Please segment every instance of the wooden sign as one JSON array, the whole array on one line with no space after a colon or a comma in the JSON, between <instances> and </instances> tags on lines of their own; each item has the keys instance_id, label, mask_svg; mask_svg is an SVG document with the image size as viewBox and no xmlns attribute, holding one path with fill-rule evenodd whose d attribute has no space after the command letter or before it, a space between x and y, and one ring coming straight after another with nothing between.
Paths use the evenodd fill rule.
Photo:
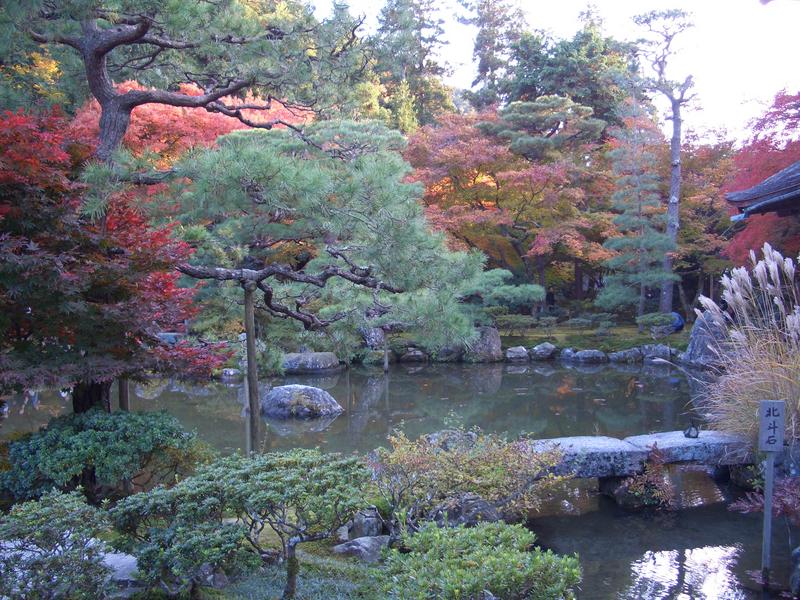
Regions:
<instances>
[{"instance_id":1,"label":"wooden sign","mask_svg":"<svg viewBox=\"0 0 800 600\"><path fill-rule=\"evenodd\" d=\"M780 401L762 400L759 405L759 431L758 450L764 452L777 452L783 450L785 425L785 401Z\"/></svg>"},{"instance_id":2,"label":"wooden sign","mask_svg":"<svg viewBox=\"0 0 800 600\"><path fill-rule=\"evenodd\" d=\"M785 401L778 401L762 400L759 404L759 431L758 450L766 453L763 465L764 481L764 510L762 540L762 585L766 590L769 586L769 581L771 566L771 550L773 491L776 453L783 450L785 425Z\"/></svg>"}]
</instances>

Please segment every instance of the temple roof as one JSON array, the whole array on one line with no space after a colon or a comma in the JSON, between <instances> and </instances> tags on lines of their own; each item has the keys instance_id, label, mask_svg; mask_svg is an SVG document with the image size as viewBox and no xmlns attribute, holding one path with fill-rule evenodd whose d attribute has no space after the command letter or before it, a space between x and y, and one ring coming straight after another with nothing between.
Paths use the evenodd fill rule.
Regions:
<instances>
[{"instance_id":1,"label":"temple roof","mask_svg":"<svg viewBox=\"0 0 800 600\"><path fill-rule=\"evenodd\" d=\"M760 214L770 212L776 212L782 215L800 212L800 160L748 189L726 194L726 200L738 209L741 215L740 219L752 214Z\"/></svg>"}]
</instances>

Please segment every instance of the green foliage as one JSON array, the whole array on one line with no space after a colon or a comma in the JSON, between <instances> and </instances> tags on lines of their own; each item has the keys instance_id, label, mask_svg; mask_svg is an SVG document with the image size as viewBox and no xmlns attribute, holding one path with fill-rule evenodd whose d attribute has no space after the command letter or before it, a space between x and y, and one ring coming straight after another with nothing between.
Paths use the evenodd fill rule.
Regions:
<instances>
[{"instance_id":1,"label":"green foliage","mask_svg":"<svg viewBox=\"0 0 800 600\"><path fill-rule=\"evenodd\" d=\"M48 40L91 38L92 32L147 24L133 40L116 46L107 56L108 67L116 82L134 78L144 85L173 90L190 77L197 82L207 82L210 90L223 88L233 81L251 82L247 87L263 98L270 96L321 110L339 110L347 106L364 59L364 48L350 39L355 25L353 17L338 4L330 18L320 23L306 3L294 0L276 3L237 1L218 3L199 3L188 0L159 1L153 0L119 0L115 1L65 0L52 5L38 1L14 0L4 5L0 47L5 65L28 64L32 52L48 51L54 60L68 68L70 73L82 70L81 58L71 45L35 42L29 32L33 30ZM148 60L155 51L158 60Z\"/></svg>"},{"instance_id":2,"label":"green foliage","mask_svg":"<svg viewBox=\"0 0 800 600\"><path fill-rule=\"evenodd\" d=\"M286 453L272 453L246 458L237 455L218 459L198 469L196 473L170 488L158 488L148 493L131 496L118 503L111 511L112 520L125 536L129 547L137 556L146 579L151 584L159 583L170 590L188 589L197 584L204 571L202 566L207 563L216 571L234 572L241 566L252 566L255 560L276 555L275 542L264 535L268 529L279 539L278 554L291 559L298 543L328 538L363 506L362 491L368 478L366 467L357 458L321 453L316 450L294 450Z\"/></svg>"},{"instance_id":3,"label":"green foliage","mask_svg":"<svg viewBox=\"0 0 800 600\"><path fill-rule=\"evenodd\" d=\"M481 85L476 92L467 92L467 97L474 108L481 109L501 101L500 84L507 73L512 45L519 40L526 25L524 14L516 3L505 0L460 0L460 4L469 11L469 15L459 20L463 23L474 25L477 30L473 51L473 58L477 60L477 75L471 86Z\"/></svg>"},{"instance_id":4,"label":"green foliage","mask_svg":"<svg viewBox=\"0 0 800 600\"><path fill-rule=\"evenodd\" d=\"M271 277L264 281L265 294L258 297L268 317L300 319L305 330L316 332L334 325L329 341L347 350L348 338L361 327L378 327L391 324L425 335L426 346L434 347L471 337L473 323L465 315L453 290L476 277L483 265L480 254L447 251L442 235L432 233L418 202L419 186L404 181L409 168L396 151L405 144L401 135L376 122L320 122L308 127L305 135L319 147L311 146L284 132L237 132L220 139L218 147L191 155L179 167L179 173L191 179L192 185L179 191L180 216L197 249L192 261L201 267L258 268L274 264L297 277ZM345 275L308 282L309 276L324 276L331 271Z\"/></svg>"},{"instance_id":5,"label":"green foliage","mask_svg":"<svg viewBox=\"0 0 800 600\"><path fill-rule=\"evenodd\" d=\"M674 490L668 474L662 452L654 444L650 451L648 458L642 473L636 474L626 479L624 484L627 488L627 492L635 496L641 505L665 509L672 507L674 499Z\"/></svg>"},{"instance_id":6,"label":"green foliage","mask_svg":"<svg viewBox=\"0 0 800 600\"><path fill-rule=\"evenodd\" d=\"M654 123L634 101L622 114L627 128L614 130L618 145L611 153L617 188L613 196L614 208L619 214L613 219L622 236L609 238L603 245L616 254L604 263L612 271L605 279L605 284L596 300L598 306L608 309L638 305L637 314L643 315L647 288L658 288L677 277L664 270L662 264L665 253L674 252L675 244L665 232L665 220L660 195L660 183L657 173L657 161L656 150L662 142L662 138Z\"/></svg>"},{"instance_id":7,"label":"green foliage","mask_svg":"<svg viewBox=\"0 0 800 600\"><path fill-rule=\"evenodd\" d=\"M654 313L648 313L636 318L636 323L643 327L660 327L673 325L674 317L671 313L652 312Z\"/></svg>"},{"instance_id":8,"label":"green foliage","mask_svg":"<svg viewBox=\"0 0 800 600\"><path fill-rule=\"evenodd\" d=\"M371 42L376 58L375 70L388 92L384 104L392 114L391 122L405 131L412 131L416 126L433 123L437 115L454 110L450 90L441 83L440 78L448 69L437 61L437 51L444 43L442 21L434 0L388 0L381 10L378 20L378 29Z\"/></svg>"},{"instance_id":9,"label":"green foliage","mask_svg":"<svg viewBox=\"0 0 800 600\"><path fill-rule=\"evenodd\" d=\"M543 300L545 296L545 291L541 286L534 284L523 284L515 285L509 282L515 277L510 271L503 269L492 269L482 272L471 280L464 281L460 286L459 295L465 298L478 297L484 307L504 307L509 310L531 309L532 305ZM489 314L498 314L493 312Z\"/></svg>"},{"instance_id":10,"label":"green foliage","mask_svg":"<svg viewBox=\"0 0 800 600\"><path fill-rule=\"evenodd\" d=\"M635 47L603 35L601 24L589 14L583 28L577 31L573 39L555 40L540 33L524 33L513 47L513 67L503 86L511 101L532 100L540 96L551 95L567 96L580 104L592 108L596 117L610 123L616 124L620 122L617 110L627 94L623 84L636 69Z\"/></svg>"},{"instance_id":11,"label":"green foliage","mask_svg":"<svg viewBox=\"0 0 800 600\"><path fill-rule=\"evenodd\" d=\"M326 547L304 552L301 557L303 562L303 572L298 575L297 596L305 600L376 600L382 597L374 568L370 565L346 559L330 557L330 549ZM237 580L230 586L225 588L226 597L238 600L273 600L281 596L285 583L285 571L278 565L270 565L251 575Z\"/></svg>"},{"instance_id":12,"label":"green foliage","mask_svg":"<svg viewBox=\"0 0 800 600\"><path fill-rule=\"evenodd\" d=\"M468 492L476 494L510 517L523 514L538 507L543 497L559 479L549 474L550 469L559 462L560 455L557 451L531 452L525 440L509 441L502 436L457 428L446 432L446 443L438 444L424 437L411 442L402 432L388 437L392 449L378 449L374 455L375 486L390 508L391 516L389 524L395 535L407 527L415 528L429 516L431 510L445 500Z\"/></svg>"},{"instance_id":13,"label":"green foliage","mask_svg":"<svg viewBox=\"0 0 800 600\"><path fill-rule=\"evenodd\" d=\"M382 587L388 598L408 600L479 600L487 592L505 600L545 600L575 598L574 589L580 581L581 575L577 556L560 557L551 552L532 547L536 536L522 526L499 523L482 523L473 528L439 528L433 524L427 524L414 534L405 536L403 540L408 552L391 551L387 558Z\"/></svg>"},{"instance_id":14,"label":"green foliage","mask_svg":"<svg viewBox=\"0 0 800 600\"><path fill-rule=\"evenodd\" d=\"M498 328L506 332L507 335L524 335L524 331L537 326L537 318L533 316L515 314L513 315L504 315L496 317L495 322Z\"/></svg>"},{"instance_id":15,"label":"green foliage","mask_svg":"<svg viewBox=\"0 0 800 600\"><path fill-rule=\"evenodd\" d=\"M159 481L171 484L178 475L189 471L196 460L205 457L193 433L186 432L174 417L162 412L123 412L111 414L100 411L68 415L51 420L47 427L22 439L10 443L8 453L9 470L0 473L0 487L20 500L35 498L52 489L71 490L82 484L87 496L94 501L123 494L126 483L132 482L145 487Z\"/></svg>"},{"instance_id":16,"label":"green foliage","mask_svg":"<svg viewBox=\"0 0 800 600\"><path fill-rule=\"evenodd\" d=\"M560 157L562 151L579 142L590 142L598 139L605 126L605 122L593 117L593 112L591 108L577 103L567 97L550 95L538 97L534 100L512 102L498 112L499 119L494 122L486 122L479 125L480 129L486 133L507 141L512 152L523 157L529 161L553 161Z\"/></svg>"},{"instance_id":17,"label":"green foliage","mask_svg":"<svg viewBox=\"0 0 800 600\"><path fill-rule=\"evenodd\" d=\"M53 491L44 494L38 501L30 501L15 505L9 514L0 517L0 596L11 600L72 598L90 600L107 597L111 571L102 561L105 546L95 538L108 526L102 512L86 504L81 494L77 492L66 494Z\"/></svg>"}]
</instances>

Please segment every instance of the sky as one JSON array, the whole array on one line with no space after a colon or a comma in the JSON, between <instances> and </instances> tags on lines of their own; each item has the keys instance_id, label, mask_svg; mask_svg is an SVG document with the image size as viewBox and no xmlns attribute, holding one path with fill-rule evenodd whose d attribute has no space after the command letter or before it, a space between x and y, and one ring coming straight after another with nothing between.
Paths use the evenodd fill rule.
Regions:
<instances>
[{"instance_id":1,"label":"sky","mask_svg":"<svg viewBox=\"0 0 800 600\"><path fill-rule=\"evenodd\" d=\"M705 138L718 129L741 141L747 137L748 123L768 106L776 93L783 89L791 93L800 91L800 32L800 0L774 0L764 5L758 0L594 0L593 4L603 19L606 33L620 40L635 40L644 34L631 20L631 16L652 10L679 8L691 13L695 26L678 39L676 56L670 65L670 77L682 81L689 73L694 77L697 99L684 114L685 128ZM445 20L445 36L448 43L441 56L453 69L445 81L455 88L468 88L474 76L474 66L471 59L475 32L473 28L458 23L455 15L462 11L455 0L441 0L441 15ZM571 38L580 26L577 15L587 7L587 0L518 0L526 15L530 29L544 29L557 38ZM373 32L383 0L350 0L351 13L367 16L366 31ZM330 4L329 0L316 0L319 14L324 16ZM664 104L661 112L668 113Z\"/></svg>"}]
</instances>

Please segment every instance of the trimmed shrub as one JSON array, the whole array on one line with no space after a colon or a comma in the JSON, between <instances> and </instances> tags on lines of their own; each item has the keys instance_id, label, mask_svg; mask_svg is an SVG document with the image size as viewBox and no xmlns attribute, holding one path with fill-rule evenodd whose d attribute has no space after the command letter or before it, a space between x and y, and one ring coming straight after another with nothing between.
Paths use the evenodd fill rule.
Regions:
<instances>
[{"instance_id":1,"label":"trimmed shrub","mask_svg":"<svg viewBox=\"0 0 800 600\"><path fill-rule=\"evenodd\" d=\"M128 547L140 559L140 569L149 585L159 585L171 593L192 589L202 582L208 571L230 573L279 556L285 559L287 568L287 587L284 597L293 598L298 566L295 550L298 544L328 538L363 506L362 491L368 480L368 471L359 459L311 450L293 450L288 452L272 453L246 458L238 455L219 459L198 469L196 474L167 489L161 488L124 499L110 511L116 527L126 536ZM262 536L267 528L278 537L280 546L277 550Z\"/></svg>"},{"instance_id":2,"label":"trimmed shrub","mask_svg":"<svg viewBox=\"0 0 800 600\"><path fill-rule=\"evenodd\" d=\"M448 432L446 444L437 444L424 436L412 442L402 432L389 437L391 449L379 449L373 456L374 484L389 507L390 517L388 524L395 539L406 528L414 529L431 516L431 512L445 501L467 493L476 494L508 518L522 516L537 508L543 498L561 478L551 475L553 466L559 463L561 456L558 451L531 452L526 440L508 441L500 435L458 429Z\"/></svg>"},{"instance_id":3,"label":"trimmed shrub","mask_svg":"<svg viewBox=\"0 0 800 600\"><path fill-rule=\"evenodd\" d=\"M0 472L0 488L20 501L35 498L52 489L71 491L82 485L85 494L93 502L122 496L135 486L146 489L159 482L172 483L178 475L187 473L204 454L194 434L185 431L174 417L162 412L120 412L111 414L100 411L85 412L52 419L46 428L9 444L8 455L9 470Z\"/></svg>"},{"instance_id":4,"label":"trimmed shrub","mask_svg":"<svg viewBox=\"0 0 800 600\"><path fill-rule=\"evenodd\" d=\"M87 504L79 491L66 494L54 491L43 494L39 501L30 501L15 505L9 514L0 519L0 597L14 600L70 598L91 600L106 597L111 571L103 562L104 545L95 538L108 526L102 512Z\"/></svg>"},{"instance_id":5,"label":"trimmed shrub","mask_svg":"<svg viewBox=\"0 0 800 600\"><path fill-rule=\"evenodd\" d=\"M472 528L441 529L430 523L423 526L416 534L404 536L403 541L406 552L390 551L386 561L383 590L389 598L407 600L478 600L487 597L487 593L504 600L546 600L575 598L573 590L581 578L578 560L575 556L562 557L534 547L535 535L521 526L502 523L484 523Z\"/></svg>"}]
</instances>

